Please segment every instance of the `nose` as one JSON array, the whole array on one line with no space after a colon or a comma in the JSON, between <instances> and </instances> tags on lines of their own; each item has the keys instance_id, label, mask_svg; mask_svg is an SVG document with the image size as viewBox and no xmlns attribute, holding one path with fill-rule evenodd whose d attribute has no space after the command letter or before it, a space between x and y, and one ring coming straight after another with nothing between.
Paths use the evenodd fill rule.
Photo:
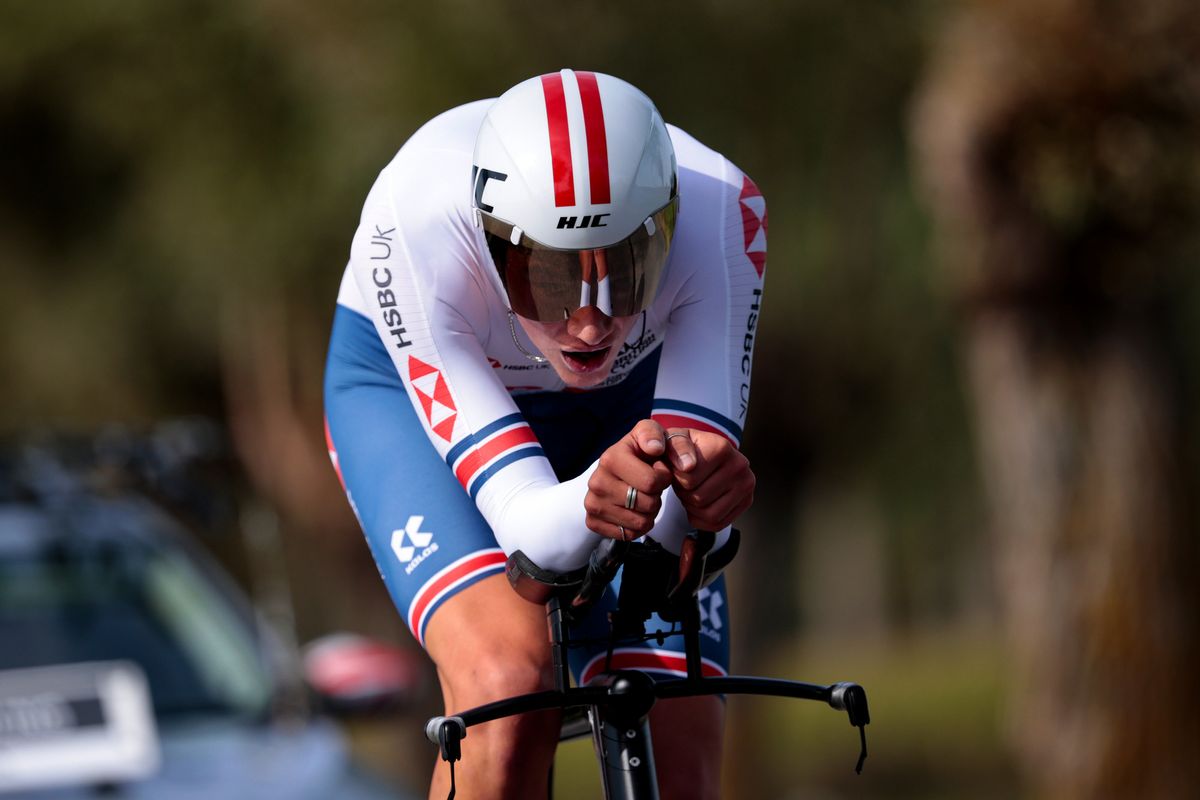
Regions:
<instances>
[{"instance_id":1,"label":"nose","mask_svg":"<svg viewBox=\"0 0 1200 800\"><path fill-rule=\"evenodd\" d=\"M572 336L590 345L595 345L604 341L611 333L615 324L613 318L603 313L596 306L583 306L570 315L567 321L567 332Z\"/></svg>"}]
</instances>

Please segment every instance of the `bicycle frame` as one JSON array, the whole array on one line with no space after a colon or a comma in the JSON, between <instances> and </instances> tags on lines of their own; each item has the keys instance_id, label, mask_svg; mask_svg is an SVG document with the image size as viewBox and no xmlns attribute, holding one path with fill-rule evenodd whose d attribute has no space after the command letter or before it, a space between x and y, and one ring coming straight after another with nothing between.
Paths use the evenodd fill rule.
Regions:
<instances>
[{"instance_id":1,"label":"bicycle frame","mask_svg":"<svg viewBox=\"0 0 1200 800\"><path fill-rule=\"evenodd\" d=\"M571 645L567 620L569 610L556 595L547 604L556 688L497 701L450 716L435 716L427 722L425 732L430 741L439 746L441 757L450 763L453 787L453 763L461 757L460 743L469 727L509 716L547 709L571 710L585 708L603 780L604 795L607 800L655 800L659 798L648 715L656 700L697 696L748 694L820 701L847 713L851 725L859 729L861 750L856 769L860 773L866 754L865 726L870 722L865 689L849 681L825 685L750 676L705 677L701 674L699 609L693 588L682 619L687 670L686 678L657 680L638 670L605 671L584 687L571 687L567 653Z\"/></svg>"}]
</instances>

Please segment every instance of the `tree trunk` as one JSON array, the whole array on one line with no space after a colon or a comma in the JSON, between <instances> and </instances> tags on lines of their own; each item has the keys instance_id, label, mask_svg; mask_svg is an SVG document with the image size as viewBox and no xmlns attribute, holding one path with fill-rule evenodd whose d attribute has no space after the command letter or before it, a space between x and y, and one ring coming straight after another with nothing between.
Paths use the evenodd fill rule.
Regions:
<instances>
[{"instance_id":1,"label":"tree trunk","mask_svg":"<svg viewBox=\"0 0 1200 800\"><path fill-rule=\"evenodd\" d=\"M1171 361L1171 323L1182 302L1167 289L1195 249L1199 183L1200 85L1196 46L1200 20L1192 2L1165 0L1123 11L1093 0L1018 1L971 5L946 31L919 100L915 122L918 160L931 197L945 275L963 310L964 345L984 476L993 507L993 533L1012 664L1011 734L1018 757L1036 795L1059 798L1186 797L1200 781L1200 733L1196 720L1197 592L1189 580L1197 562L1186 487L1196 478L1186 471L1183 364Z\"/></svg>"},{"instance_id":2,"label":"tree trunk","mask_svg":"<svg viewBox=\"0 0 1200 800\"><path fill-rule=\"evenodd\" d=\"M1014 739L1025 768L1047 797L1177 797L1197 779L1195 761L1180 746L1195 742L1194 706L1185 702L1196 682L1189 666L1193 626L1180 556L1189 553L1176 513L1177 464L1173 453L1172 410L1148 345L1133 332L1112 336L1083 358L1039 350L1018 314L983 313L968 324L969 363L985 476L993 500L999 585L1004 595L1016 687L1011 707Z\"/></svg>"}]
</instances>

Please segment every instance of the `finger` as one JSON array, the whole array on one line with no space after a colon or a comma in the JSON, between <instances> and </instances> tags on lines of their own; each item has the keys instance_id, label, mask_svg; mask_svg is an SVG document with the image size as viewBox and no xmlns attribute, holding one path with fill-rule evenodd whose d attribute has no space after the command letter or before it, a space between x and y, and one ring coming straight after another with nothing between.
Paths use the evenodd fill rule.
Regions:
<instances>
[{"instance_id":1,"label":"finger","mask_svg":"<svg viewBox=\"0 0 1200 800\"><path fill-rule=\"evenodd\" d=\"M644 492L631 485L593 476L588 485L588 491L585 497L585 506L590 513L605 516L609 507L616 508L634 513L656 517L662 505L661 492Z\"/></svg>"},{"instance_id":2,"label":"finger","mask_svg":"<svg viewBox=\"0 0 1200 800\"><path fill-rule=\"evenodd\" d=\"M666 448L669 460L674 468L680 472L687 472L693 469L697 463L697 449L688 429L675 428L669 431L666 437Z\"/></svg>"},{"instance_id":3,"label":"finger","mask_svg":"<svg viewBox=\"0 0 1200 800\"><path fill-rule=\"evenodd\" d=\"M706 438L702 437L700 442L693 441L696 445L697 465L690 470L676 472L673 477L677 484L687 489L696 489L717 474L733 467L737 469L748 469L749 462L742 453L723 437L713 435ZM696 432L692 430L691 435L695 436ZM673 438L672 442L679 441Z\"/></svg>"},{"instance_id":4,"label":"finger","mask_svg":"<svg viewBox=\"0 0 1200 800\"><path fill-rule=\"evenodd\" d=\"M622 503L628 486L632 486L642 493L655 495L660 494L671 482L670 469L660 463L647 463L630 451L619 448L611 448L600 457L599 465L589 480L589 490L601 493L617 502L618 498Z\"/></svg>"},{"instance_id":5,"label":"finger","mask_svg":"<svg viewBox=\"0 0 1200 800\"><path fill-rule=\"evenodd\" d=\"M666 434L661 424L651 419L645 419L637 423L629 435L640 454L648 460L656 459L665 453L665 440Z\"/></svg>"},{"instance_id":6,"label":"finger","mask_svg":"<svg viewBox=\"0 0 1200 800\"><path fill-rule=\"evenodd\" d=\"M629 511L640 514L647 514L652 517L656 515L662 504L661 494L642 492L631 486L626 488L616 496L611 498L612 504Z\"/></svg>"},{"instance_id":7,"label":"finger","mask_svg":"<svg viewBox=\"0 0 1200 800\"><path fill-rule=\"evenodd\" d=\"M611 538L625 538L630 539L639 537L649 532L653 527L656 514L642 514L624 509L618 509L612 506L604 506L599 513L593 513L589 510L585 518L586 525L592 531ZM622 528L625 532L624 537L621 533Z\"/></svg>"},{"instance_id":8,"label":"finger","mask_svg":"<svg viewBox=\"0 0 1200 800\"><path fill-rule=\"evenodd\" d=\"M655 476L654 493L658 495L672 484L673 476L671 468L664 462L660 460L652 463L651 466Z\"/></svg>"},{"instance_id":9,"label":"finger","mask_svg":"<svg viewBox=\"0 0 1200 800\"><path fill-rule=\"evenodd\" d=\"M740 491L727 492L712 503L705 507L694 512L689 511L688 515L689 523L698 530L718 531L733 523L751 506L753 498L752 492Z\"/></svg>"},{"instance_id":10,"label":"finger","mask_svg":"<svg viewBox=\"0 0 1200 800\"><path fill-rule=\"evenodd\" d=\"M676 494L685 505L701 508L713 505L720 498L730 492L752 492L755 481L753 473L746 465L731 463L716 471L697 486L692 487L682 486L680 480L676 480L674 486Z\"/></svg>"},{"instance_id":11,"label":"finger","mask_svg":"<svg viewBox=\"0 0 1200 800\"><path fill-rule=\"evenodd\" d=\"M752 505L755 482L754 474L747 469L723 470L715 474L699 488L690 490L675 486L675 492L689 517L689 521L701 529L715 530L729 524Z\"/></svg>"}]
</instances>

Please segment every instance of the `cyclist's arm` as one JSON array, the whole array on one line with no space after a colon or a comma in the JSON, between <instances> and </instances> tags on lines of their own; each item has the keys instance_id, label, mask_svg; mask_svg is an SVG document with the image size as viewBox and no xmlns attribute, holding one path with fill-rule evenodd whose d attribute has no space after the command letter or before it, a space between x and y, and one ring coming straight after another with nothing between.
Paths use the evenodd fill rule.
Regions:
<instances>
[{"instance_id":1,"label":"cyclist's arm","mask_svg":"<svg viewBox=\"0 0 1200 800\"><path fill-rule=\"evenodd\" d=\"M687 197L688 211L681 218L676 240L680 248L672 254L672 268L662 292L672 307L656 385L653 418L667 428L686 428L711 441L697 444L711 448L714 439L728 441L728 451L739 447L748 406L754 338L761 306L766 245L766 206L752 181L726 160L684 135L674 137L677 151L688 153L687 161L696 168L691 173L681 170L681 197ZM686 525L687 513L675 497L665 498L662 527Z\"/></svg>"},{"instance_id":2,"label":"cyclist's arm","mask_svg":"<svg viewBox=\"0 0 1200 800\"><path fill-rule=\"evenodd\" d=\"M487 361L481 343L496 305L475 257L485 249L471 240L479 234L453 201L428 172L451 174L449 169L434 170L427 163L398 169L395 163L383 173L368 198L352 248L350 264L361 299L363 312L375 325L430 440L487 521L507 554L519 549L545 570L566 571L583 565L599 538L585 526L584 502L590 470L571 480L559 482L532 432ZM420 197L409 198L394 185L427 187Z\"/></svg>"}]
</instances>

